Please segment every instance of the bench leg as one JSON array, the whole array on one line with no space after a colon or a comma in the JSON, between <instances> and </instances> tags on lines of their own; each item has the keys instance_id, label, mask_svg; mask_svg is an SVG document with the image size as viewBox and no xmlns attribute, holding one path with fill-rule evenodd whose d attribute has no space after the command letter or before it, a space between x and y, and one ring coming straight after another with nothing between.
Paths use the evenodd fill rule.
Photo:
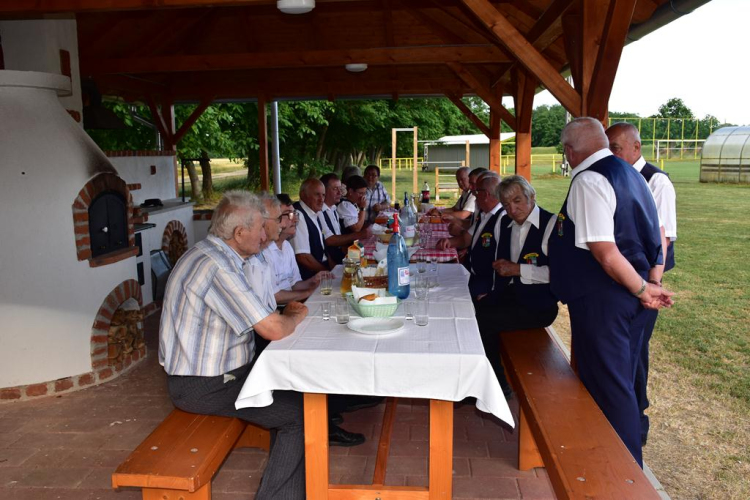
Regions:
<instances>
[{"instance_id":1,"label":"bench leg","mask_svg":"<svg viewBox=\"0 0 750 500\"><path fill-rule=\"evenodd\" d=\"M519 433L518 466L519 470L525 471L537 467L544 467L543 461L531 432L528 422L522 409L519 409L519 423L518 427Z\"/></svg>"},{"instance_id":2,"label":"bench leg","mask_svg":"<svg viewBox=\"0 0 750 500\"><path fill-rule=\"evenodd\" d=\"M162 489L154 488L142 488L142 496L143 500L211 500L211 483L209 482L194 492L193 493L181 490Z\"/></svg>"},{"instance_id":3,"label":"bench leg","mask_svg":"<svg viewBox=\"0 0 750 500\"><path fill-rule=\"evenodd\" d=\"M269 452L270 446L270 433L267 429L248 423L245 429L238 439L234 446L234 449L241 448L259 448Z\"/></svg>"}]
</instances>

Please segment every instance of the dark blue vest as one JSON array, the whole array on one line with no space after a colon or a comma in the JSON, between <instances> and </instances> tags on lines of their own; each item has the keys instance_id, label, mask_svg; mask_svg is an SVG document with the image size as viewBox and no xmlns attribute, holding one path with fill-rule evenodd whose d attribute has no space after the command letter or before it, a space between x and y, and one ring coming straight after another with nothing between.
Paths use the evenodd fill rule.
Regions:
<instances>
[{"instance_id":1,"label":"dark blue vest","mask_svg":"<svg viewBox=\"0 0 750 500\"><path fill-rule=\"evenodd\" d=\"M328 257L333 263L337 264L341 264L345 255L341 248L337 246L333 246L326 244L325 249L328 255ZM325 222L332 234L336 234L334 224L338 224L338 222L334 223L330 218L327 212L325 211L322 212Z\"/></svg>"},{"instance_id":2,"label":"dark blue vest","mask_svg":"<svg viewBox=\"0 0 750 500\"><path fill-rule=\"evenodd\" d=\"M475 227L476 243L470 249L468 253L468 268L471 273L468 286L472 297L476 297L477 295L491 293L495 288L495 281L496 273L492 267L492 264L495 258L497 243L494 233L494 228L498 218L504 214L504 210L500 209L488 219L484 227L481 234L476 234L481 220L478 215ZM488 234L489 236L482 238L483 234Z\"/></svg>"},{"instance_id":3,"label":"dark blue vest","mask_svg":"<svg viewBox=\"0 0 750 500\"><path fill-rule=\"evenodd\" d=\"M587 169L603 175L613 187L616 197L616 208L614 216L614 232L615 242L620 252L643 278L647 279L649 270L661 262L661 246L657 211L647 185L632 166L614 156L606 156ZM589 250L581 249L575 246L575 226L571 221L567 210L568 198L566 198L549 242L549 258L551 278L551 291L564 304L609 286L613 281L602 268ZM576 182L578 174L570 183Z\"/></svg>"},{"instance_id":4,"label":"dark blue vest","mask_svg":"<svg viewBox=\"0 0 750 500\"><path fill-rule=\"evenodd\" d=\"M648 183L655 174L659 174L666 175L668 179L670 174L647 162L640 172ZM668 241L668 245L665 266L665 271L668 271L675 267L674 246L674 241Z\"/></svg>"},{"instance_id":5,"label":"dark blue vest","mask_svg":"<svg viewBox=\"0 0 750 500\"><path fill-rule=\"evenodd\" d=\"M319 263L324 264L325 251L318 235L322 236L322 232L317 220L313 221L302 207L300 202L296 202L292 205L302 214L307 226L309 239L309 244L311 254ZM303 280L309 279L317 273L300 265L300 273Z\"/></svg>"},{"instance_id":6,"label":"dark blue vest","mask_svg":"<svg viewBox=\"0 0 750 500\"><path fill-rule=\"evenodd\" d=\"M495 286L496 291L501 294L506 286L511 286L518 302L529 309L535 309L539 310L553 308L557 303L557 298L551 293L549 283L543 284L523 284L519 277L515 277L514 284L510 285L510 277L497 276ZM542 252L542 246L544 233L553 214L540 207L539 227L531 226L528 233L516 263L521 264L528 264L524 256L533 253L537 254L534 265L541 266L548 266L548 256ZM513 219L506 215L500 221L501 230L497 256L498 259L510 260L510 249L512 228L508 227Z\"/></svg>"}]
</instances>

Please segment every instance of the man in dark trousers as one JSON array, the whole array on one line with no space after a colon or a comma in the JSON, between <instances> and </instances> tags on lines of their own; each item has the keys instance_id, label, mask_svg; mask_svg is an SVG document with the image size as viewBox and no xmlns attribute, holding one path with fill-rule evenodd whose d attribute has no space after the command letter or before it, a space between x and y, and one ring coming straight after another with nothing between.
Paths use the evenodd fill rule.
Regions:
<instances>
[{"instance_id":1,"label":"man in dark trousers","mask_svg":"<svg viewBox=\"0 0 750 500\"><path fill-rule=\"evenodd\" d=\"M534 189L524 177L513 175L503 179L498 186L496 195L506 212L499 222L499 236L492 267L497 274L495 278L495 290L490 303L477 310L477 320L486 354L501 384L505 377L500 355L500 332L547 327L555 320L558 312L557 300L550 291L547 243L556 220L553 214L539 207L536 202Z\"/></svg>"},{"instance_id":2,"label":"man in dark trousers","mask_svg":"<svg viewBox=\"0 0 750 500\"><path fill-rule=\"evenodd\" d=\"M653 195L661 225L660 229L664 263L663 272L669 271L675 266L674 243L677 237L676 208L676 195L675 190L667 174L656 166L646 162L641 153L641 140L637 127L628 123L618 123L611 126L606 132L612 153L632 165L645 179ZM642 445L646 445L649 429L649 419L645 412L649 405L647 389L649 362L649 345L658 315L658 310L646 310L643 314L644 328L643 341L635 379L635 388L640 412ZM661 286L663 278L658 273L650 279L653 284Z\"/></svg>"},{"instance_id":3,"label":"man in dark trousers","mask_svg":"<svg viewBox=\"0 0 750 500\"><path fill-rule=\"evenodd\" d=\"M572 338L572 349L579 377L637 462L642 466L639 411L634 386L634 377L640 351L643 329L638 317L645 308L657 309L672 306L671 292L647 281L656 266L662 263L658 217L653 199L644 179L630 165L611 154L601 122L585 116L572 121L563 130L561 139L565 154L573 170L570 188L549 242L551 290L569 308Z\"/></svg>"}]
</instances>

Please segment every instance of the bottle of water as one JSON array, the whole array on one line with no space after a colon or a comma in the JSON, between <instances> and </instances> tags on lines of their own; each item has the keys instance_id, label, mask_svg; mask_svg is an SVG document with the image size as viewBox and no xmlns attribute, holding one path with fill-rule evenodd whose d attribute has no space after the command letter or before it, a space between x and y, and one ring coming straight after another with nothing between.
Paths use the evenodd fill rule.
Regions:
<instances>
[{"instance_id":1,"label":"bottle of water","mask_svg":"<svg viewBox=\"0 0 750 500\"><path fill-rule=\"evenodd\" d=\"M399 230L399 215L394 213L393 233L388 246L387 253L388 283L388 290L390 294L403 300L407 299L410 293L409 257L406 244Z\"/></svg>"},{"instance_id":2,"label":"bottle of water","mask_svg":"<svg viewBox=\"0 0 750 500\"><path fill-rule=\"evenodd\" d=\"M411 224L409 212L410 212L410 205L407 192L404 192L404 201L402 205L401 204L401 209L399 213L400 217L400 225L403 233L403 229Z\"/></svg>"},{"instance_id":3,"label":"bottle of water","mask_svg":"<svg viewBox=\"0 0 750 500\"><path fill-rule=\"evenodd\" d=\"M413 218L413 224L416 224L418 221L418 215L419 211L416 203L417 195L412 193L411 198L411 207Z\"/></svg>"}]
</instances>

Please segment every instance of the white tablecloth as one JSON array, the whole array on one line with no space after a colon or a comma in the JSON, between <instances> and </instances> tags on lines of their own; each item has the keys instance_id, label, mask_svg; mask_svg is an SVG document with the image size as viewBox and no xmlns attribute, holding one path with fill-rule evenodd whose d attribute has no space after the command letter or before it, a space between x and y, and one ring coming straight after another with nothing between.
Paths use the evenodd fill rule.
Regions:
<instances>
[{"instance_id":1,"label":"white tablecloth","mask_svg":"<svg viewBox=\"0 0 750 500\"><path fill-rule=\"evenodd\" d=\"M300 392L404 397L460 401L469 396L477 397L477 408L490 413L513 426L513 418L498 382L484 352L467 287L468 272L459 264L440 264L439 269L439 287L430 291L430 317L428 326L420 327L406 320L404 329L395 334L379 336L362 335L336 323L334 314L329 321L322 320L319 303L337 298L338 282L334 281L334 295L325 297L316 292L308 301L310 314L290 337L270 343L252 369L236 403L237 408L271 405L273 390L292 390ZM404 318L401 306L394 316Z\"/></svg>"}]
</instances>

